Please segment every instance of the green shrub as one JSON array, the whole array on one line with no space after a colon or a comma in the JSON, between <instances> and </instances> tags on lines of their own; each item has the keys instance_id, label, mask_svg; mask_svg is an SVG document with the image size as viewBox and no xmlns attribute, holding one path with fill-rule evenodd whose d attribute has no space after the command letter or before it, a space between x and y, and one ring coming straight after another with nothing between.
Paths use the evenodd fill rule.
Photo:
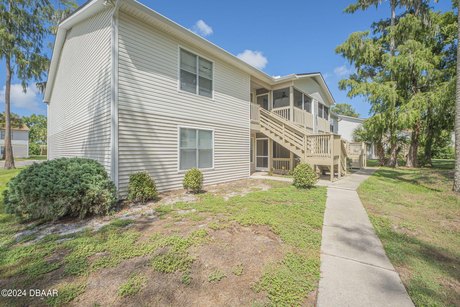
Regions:
<instances>
[{"instance_id":1,"label":"green shrub","mask_svg":"<svg viewBox=\"0 0 460 307\"><path fill-rule=\"evenodd\" d=\"M315 185L318 179L317 175L309 164L304 163L300 163L302 164L297 165L294 170L293 173L293 185L298 188L309 188Z\"/></svg>"},{"instance_id":2,"label":"green shrub","mask_svg":"<svg viewBox=\"0 0 460 307\"><path fill-rule=\"evenodd\" d=\"M198 193L202 190L203 182L203 176L202 172L198 169L197 168L193 168L186 172L186 173L183 180L183 188L194 193Z\"/></svg>"},{"instance_id":3,"label":"green shrub","mask_svg":"<svg viewBox=\"0 0 460 307\"><path fill-rule=\"evenodd\" d=\"M36 163L23 170L7 184L7 189L3 192L5 208L8 213L13 213L25 220L56 220L66 216L82 218L94 214L107 214L116 201L116 188L102 165L95 160L80 158L61 158L40 163Z\"/></svg>"},{"instance_id":4,"label":"green shrub","mask_svg":"<svg viewBox=\"0 0 460 307\"><path fill-rule=\"evenodd\" d=\"M35 155L39 155L41 154L40 145L36 143L32 142L30 142L29 145L29 154L30 156Z\"/></svg>"},{"instance_id":5,"label":"green shrub","mask_svg":"<svg viewBox=\"0 0 460 307\"><path fill-rule=\"evenodd\" d=\"M155 200L158 195L156 188L155 182L154 181L147 172L140 172L132 174L129 178L128 195L128 200L132 202L139 202L144 203L148 201Z\"/></svg>"}]
</instances>

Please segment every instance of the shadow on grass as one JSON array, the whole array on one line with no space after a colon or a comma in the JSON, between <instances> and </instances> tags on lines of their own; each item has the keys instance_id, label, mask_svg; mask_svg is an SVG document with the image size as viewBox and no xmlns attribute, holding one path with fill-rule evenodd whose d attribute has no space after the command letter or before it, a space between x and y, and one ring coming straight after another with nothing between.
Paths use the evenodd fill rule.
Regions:
<instances>
[{"instance_id":1,"label":"shadow on grass","mask_svg":"<svg viewBox=\"0 0 460 307\"><path fill-rule=\"evenodd\" d=\"M434 177L427 174L422 174L418 176L414 173L406 172L399 170L401 169L395 169L383 168L378 170L374 176L386 178L399 181L410 184L420 186L428 190L436 192L442 192L442 190L438 189L428 186L429 184L434 185L438 180ZM406 176L414 176L415 174L415 178L406 178Z\"/></svg>"},{"instance_id":2,"label":"shadow on grass","mask_svg":"<svg viewBox=\"0 0 460 307\"><path fill-rule=\"evenodd\" d=\"M392 230L390 225L376 225L383 219L377 218L373 222L377 229L378 234L380 238L384 243L385 250L393 264L405 268L411 268L412 272L415 266L419 272L414 275L409 279L408 290L417 296L416 305L424 305L423 300L427 299L431 300L434 299L439 302L448 300L453 304L460 300L460 294L453 289L451 293L439 292L436 286L430 285L430 281L425 278L418 278L417 275L424 274L432 274L433 271L443 272L442 274L448 276L457 281L460 281L460 272L458 269L460 266L460 260L459 255L448 251L439 246L431 244L405 234ZM429 278L437 284L442 282L439 275Z\"/></svg>"}]
</instances>

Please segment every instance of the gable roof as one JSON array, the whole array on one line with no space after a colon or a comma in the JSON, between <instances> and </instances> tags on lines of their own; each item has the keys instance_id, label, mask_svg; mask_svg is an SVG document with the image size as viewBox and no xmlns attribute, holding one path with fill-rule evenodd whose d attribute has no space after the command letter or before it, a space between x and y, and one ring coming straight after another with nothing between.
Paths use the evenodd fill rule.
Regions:
<instances>
[{"instance_id":1,"label":"gable roof","mask_svg":"<svg viewBox=\"0 0 460 307\"><path fill-rule=\"evenodd\" d=\"M347 121L359 123L363 123L367 118L362 118L354 117L338 114L337 113L337 118L338 116L339 120L345 120Z\"/></svg>"},{"instance_id":2,"label":"gable roof","mask_svg":"<svg viewBox=\"0 0 460 307\"><path fill-rule=\"evenodd\" d=\"M320 85L332 103L335 101L321 73L317 72L311 73L292 74L277 78L271 76L247 63L220 47L148 7L141 3L135 0L89 0L60 23L56 37L48 76L48 80L44 98L44 102L49 102L54 85L57 70L61 51L64 44L67 31L77 24L107 8L110 4L114 9L117 5L145 21L150 23L183 41L195 46L199 46L212 55L238 68L252 76L270 85L274 85L302 78L312 78Z\"/></svg>"}]
</instances>

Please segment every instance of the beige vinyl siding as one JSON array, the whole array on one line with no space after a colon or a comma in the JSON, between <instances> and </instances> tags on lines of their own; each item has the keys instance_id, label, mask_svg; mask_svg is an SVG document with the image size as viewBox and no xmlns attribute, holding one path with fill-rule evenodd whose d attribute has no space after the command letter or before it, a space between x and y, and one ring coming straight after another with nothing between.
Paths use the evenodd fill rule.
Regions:
<instances>
[{"instance_id":1,"label":"beige vinyl siding","mask_svg":"<svg viewBox=\"0 0 460 307\"><path fill-rule=\"evenodd\" d=\"M94 159L103 164L108 172L110 171L111 98L111 21L112 11L108 9L76 25L67 32L66 40L63 46L55 82L48 109L48 158L52 159L60 157L85 157Z\"/></svg>"},{"instance_id":2,"label":"beige vinyl siding","mask_svg":"<svg viewBox=\"0 0 460 307\"><path fill-rule=\"evenodd\" d=\"M178 126L214 130L214 169L204 171L205 185L248 177L250 169L249 158L249 138L250 132L249 109L250 76L224 63L209 56L201 50L183 45L172 37L120 11L119 20L119 90L118 94L119 116L119 154L119 185L121 192L125 192L130 173L146 169L156 181L159 190L181 189L184 172L178 171ZM179 46L212 61L214 72L214 99L178 91L178 66Z\"/></svg>"}]
</instances>

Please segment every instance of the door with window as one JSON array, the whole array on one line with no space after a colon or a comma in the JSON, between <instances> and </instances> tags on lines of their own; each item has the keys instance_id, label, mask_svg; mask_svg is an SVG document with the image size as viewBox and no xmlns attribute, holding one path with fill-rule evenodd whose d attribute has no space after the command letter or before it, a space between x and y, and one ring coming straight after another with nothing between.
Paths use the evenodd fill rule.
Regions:
<instances>
[{"instance_id":1,"label":"door with window","mask_svg":"<svg viewBox=\"0 0 460 307\"><path fill-rule=\"evenodd\" d=\"M266 138L262 139L256 139L256 170L266 171L268 170L268 166L269 150L268 140L269 139Z\"/></svg>"}]
</instances>

